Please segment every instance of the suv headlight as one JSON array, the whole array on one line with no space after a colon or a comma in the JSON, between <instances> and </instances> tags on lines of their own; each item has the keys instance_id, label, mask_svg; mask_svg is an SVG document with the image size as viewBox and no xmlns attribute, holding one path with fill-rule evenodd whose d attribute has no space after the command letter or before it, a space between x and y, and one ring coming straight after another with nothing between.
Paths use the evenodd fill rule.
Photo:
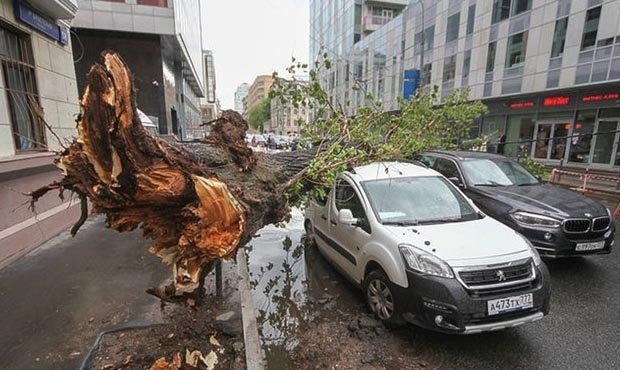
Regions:
<instances>
[{"instance_id":1,"label":"suv headlight","mask_svg":"<svg viewBox=\"0 0 620 370\"><path fill-rule=\"evenodd\" d=\"M450 278L454 277L452 270L446 262L435 256L411 245L405 244L400 244L399 249L409 268L422 273L435 276Z\"/></svg>"},{"instance_id":2,"label":"suv headlight","mask_svg":"<svg viewBox=\"0 0 620 370\"><path fill-rule=\"evenodd\" d=\"M555 228L561 226L561 221L547 216L526 212L519 211L510 214L511 217L518 223L525 226L538 226Z\"/></svg>"}]
</instances>

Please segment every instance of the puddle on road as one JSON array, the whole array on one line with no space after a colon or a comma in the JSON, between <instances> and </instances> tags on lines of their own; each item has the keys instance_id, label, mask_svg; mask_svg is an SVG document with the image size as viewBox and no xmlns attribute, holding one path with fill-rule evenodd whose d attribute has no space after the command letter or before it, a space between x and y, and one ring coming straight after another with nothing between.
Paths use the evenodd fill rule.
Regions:
<instances>
[{"instance_id":1,"label":"puddle on road","mask_svg":"<svg viewBox=\"0 0 620 370\"><path fill-rule=\"evenodd\" d=\"M298 209L292 209L291 220L282 227L269 226L262 229L246 248L248 255L250 282L253 289L260 334L270 368L289 368L288 352L298 344L296 334L320 315L324 318L327 311L346 310L343 302L354 301L354 305L360 302L353 290L336 271L331 268L316 249L304 245L303 213Z\"/></svg>"}]
</instances>

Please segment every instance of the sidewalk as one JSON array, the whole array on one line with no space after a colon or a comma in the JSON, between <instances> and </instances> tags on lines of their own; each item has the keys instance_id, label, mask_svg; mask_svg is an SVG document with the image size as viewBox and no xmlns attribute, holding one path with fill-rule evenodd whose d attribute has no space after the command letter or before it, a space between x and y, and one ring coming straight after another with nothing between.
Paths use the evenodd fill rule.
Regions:
<instances>
[{"instance_id":1,"label":"sidewalk","mask_svg":"<svg viewBox=\"0 0 620 370\"><path fill-rule=\"evenodd\" d=\"M74 239L66 231L47 242L35 251L14 262L0 271L0 327L2 331L0 338L0 364L3 369L74 369L78 367L99 333L122 323L148 323L160 321L159 301L145 293L146 288L158 285L170 276L170 271L158 259L147 252L148 241L142 239L141 232L121 233L105 229L103 216L90 218Z\"/></svg>"}]
</instances>

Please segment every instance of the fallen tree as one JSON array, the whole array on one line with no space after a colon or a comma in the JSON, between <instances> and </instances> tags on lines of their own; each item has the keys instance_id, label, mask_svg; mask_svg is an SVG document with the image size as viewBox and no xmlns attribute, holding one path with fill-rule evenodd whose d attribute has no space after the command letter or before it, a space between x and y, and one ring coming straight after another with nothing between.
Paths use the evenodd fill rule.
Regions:
<instances>
[{"instance_id":1,"label":"fallen tree","mask_svg":"<svg viewBox=\"0 0 620 370\"><path fill-rule=\"evenodd\" d=\"M117 54L107 51L103 54L104 64L93 65L87 77L88 85L81 101L82 112L77 121L78 136L56 161L64 176L61 181L37 190L31 194L33 203L51 189L69 190L78 194L82 202L82 216L71 232L75 234L87 216L86 198L91 201L92 212L106 214L108 227L122 232L142 228L145 237L154 240L149 250L174 268L174 282L163 290L150 290L164 300L192 299L213 261L233 255L238 246L248 241L255 232L265 225L281 221L287 213L286 201L283 196L290 180L306 167L313 157L313 151L288 153L267 156L253 153L244 142L248 124L235 111L225 111L213 125L210 137L202 142L178 143L165 141L151 135L143 128L137 114L133 82L128 68Z\"/></svg>"},{"instance_id":2,"label":"fallen tree","mask_svg":"<svg viewBox=\"0 0 620 370\"><path fill-rule=\"evenodd\" d=\"M482 103L468 103L467 93L457 92L438 106L436 91L418 95L409 102L401 101L402 113L398 115L382 111L379 103L366 94L371 107L360 108L355 117L348 117L342 108L334 105L320 85L316 70L310 72L310 84L277 84L272 93L273 98L283 99L288 96L295 107L303 106L315 110L321 119L304 128L305 136L315 144L314 149L269 155L253 153L244 143L248 125L238 113L227 110L212 124L210 137L197 142L171 142L153 136L144 129L138 117L132 76L122 59L115 52L102 53L103 63L92 66L87 77L88 84L81 101L81 113L77 120L78 137L62 152L56 162L64 175L62 180L31 192L32 204L51 190L76 192L82 203L82 215L70 233L75 234L88 216L87 200L91 203L92 212L106 214L108 227L122 232L142 228L145 238L154 240L149 250L173 268L173 282L162 289L152 289L148 291L166 301L183 301L193 304L205 277L218 259L230 257L263 226L281 221L287 216L289 205L305 197L322 197L339 172L347 168L372 161L410 157L414 154L432 148L454 146L466 131L472 119L485 111ZM302 65L289 67L292 74ZM324 68L329 68L329 62L325 61Z\"/></svg>"}]
</instances>

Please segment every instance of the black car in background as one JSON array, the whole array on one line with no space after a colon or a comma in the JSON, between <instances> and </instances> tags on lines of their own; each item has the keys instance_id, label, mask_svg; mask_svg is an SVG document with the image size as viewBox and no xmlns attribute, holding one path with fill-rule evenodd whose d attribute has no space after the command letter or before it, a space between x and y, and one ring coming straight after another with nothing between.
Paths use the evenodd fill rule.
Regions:
<instances>
[{"instance_id":1,"label":"black car in background","mask_svg":"<svg viewBox=\"0 0 620 370\"><path fill-rule=\"evenodd\" d=\"M416 159L444 175L461 188L464 192L483 212L516 230L528 239L543 256L554 257L610 253L614 242L615 227L611 211L600 203L575 192L541 182L518 163L501 155L479 152L438 151L426 153Z\"/></svg>"}]
</instances>

